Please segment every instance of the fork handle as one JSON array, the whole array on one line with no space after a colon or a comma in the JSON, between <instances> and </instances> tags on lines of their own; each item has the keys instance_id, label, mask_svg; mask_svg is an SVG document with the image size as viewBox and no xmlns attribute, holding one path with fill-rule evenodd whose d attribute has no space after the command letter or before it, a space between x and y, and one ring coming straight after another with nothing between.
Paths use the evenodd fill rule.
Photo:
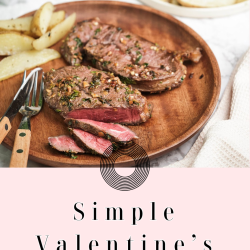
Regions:
<instances>
[{"instance_id":1,"label":"fork handle","mask_svg":"<svg viewBox=\"0 0 250 250\"><path fill-rule=\"evenodd\" d=\"M0 118L1 122L0 123L0 145L8 133L10 131L11 127L10 121L8 117L4 116L1 121L1 116Z\"/></svg>"},{"instance_id":2,"label":"fork handle","mask_svg":"<svg viewBox=\"0 0 250 250\"><path fill-rule=\"evenodd\" d=\"M28 159L30 145L31 135L31 131L28 129L18 129L16 133L14 145L11 157L10 163L10 167L12 168L14 167L23 168L27 167L27 163Z\"/></svg>"}]
</instances>

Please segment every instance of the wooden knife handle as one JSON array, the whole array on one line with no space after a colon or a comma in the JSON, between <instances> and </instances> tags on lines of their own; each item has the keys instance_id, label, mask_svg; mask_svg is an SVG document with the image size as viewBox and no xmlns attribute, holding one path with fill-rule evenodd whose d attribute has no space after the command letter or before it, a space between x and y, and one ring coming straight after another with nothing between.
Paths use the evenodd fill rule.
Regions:
<instances>
[{"instance_id":1,"label":"wooden knife handle","mask_svg":"<svg viewBox=\"0 0 250 250\"><path fill-rule=\"evenodd\" d=\"M11 128L10 119L9 121L8 117L5 116L0 123L0 145L10 130Z\"/></svg>"},{"instance_id":2,"label":"wooden knife handle","mask_svg":"<svg viewBox=\"0 0 250 250\"><path fill-rule=\"evenodd\" d=\"M31 135L31 131L27 129L18 129L16 133L14 145L11 157L10 163L10 167L26 168L28 159L30 145Z\"/></svg>"}]
</instances>

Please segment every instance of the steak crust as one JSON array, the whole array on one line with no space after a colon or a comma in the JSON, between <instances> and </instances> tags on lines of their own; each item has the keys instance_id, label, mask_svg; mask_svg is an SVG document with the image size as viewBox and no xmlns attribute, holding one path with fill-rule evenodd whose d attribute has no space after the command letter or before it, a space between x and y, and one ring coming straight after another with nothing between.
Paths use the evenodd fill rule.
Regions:
<instances>
[{"instance_id":1,"label":"steak crust","mask_svg":"<svg viewBox=\"0 0 250 250\"><path fill-rule=\"evenodd\" d=\"M127 84L134 84L133 87L139 90L147 92L159 92L165 90L170 90L181 85L187 74L186 66L182 64L184 60L190 60L197 63L201 57L200 47L192 51L182 52L172 51L151 42L130 32L124 30L118 27L101 23L98 17L93 19L84 21L79 23L74 27L65 40L61 48L61 53L69 64L74 65L81 64L84 58L91 62L93 66L99 69L111 72L120 77L121 81Z\"/></svg>"},{"instance_id":2,"label":"steak crust","mask_svg":"<svg viewBox=\"0 0 250 250\"><path fill-rule=\"evenodd\" d=\"M53 69L44 74L44 82L45 86L44 91L44 96L45 100L51 108L60 113L64 118L87 119L104 122L110 122L135 125L146 121L151 117L152 105L147 103L146 98L141 95L140 91L131 89L133 88L124 84L119 80L119 78L110 73L106 73L87 66L67 66L57 70Z\"/></svg>"}]
</instances>

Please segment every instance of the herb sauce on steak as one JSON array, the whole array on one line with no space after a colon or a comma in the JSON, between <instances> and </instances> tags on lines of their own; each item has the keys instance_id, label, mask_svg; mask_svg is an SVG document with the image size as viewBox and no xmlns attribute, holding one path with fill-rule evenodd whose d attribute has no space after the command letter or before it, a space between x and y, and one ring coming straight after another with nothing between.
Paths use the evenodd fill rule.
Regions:
<instances>
[{"instance_id":1,"label":"herb sauce on steak","mask_svg":"<svg viewBox=\"0 0 250 250\"><path fill-rule=\"evenodd\" d=\"M44 97L49 106L66 118L83 119L87 119L104 122L110 122L133 125L145 122L150 118L152 110L152 105L147 103L146 98L141 95L140 91L121 83L120 79L111 73L106 73L95 69L89 66L67 66L57 70L53 69L44 74L44 82L45 86L44 91Z\"/></svg>"},{"instance_id":2,"label":"herb sauce on steak","mask_svg":"<svg viewBox=\"0 0 250 250\"><path fill-rule=\"evenodd\" d=\"M201 57L200 49L198 47L195 51L181 52L171 51L157 44L151 42L132 33L115 26L101 23L98 17L90 20L84 21L79 23L74 27L65 40L61 48L61 51L67 62L73 65L81 64L84 57L89 61L91 61L93 66L99 69L112 72L122 80L125 84L136 84L134 87L142 91L151 92L158 92L171 89L179 86L185 78L187 73L185 64L184 66L182 61L191 60L197 63Z\"/></svg>"}]
</instances>

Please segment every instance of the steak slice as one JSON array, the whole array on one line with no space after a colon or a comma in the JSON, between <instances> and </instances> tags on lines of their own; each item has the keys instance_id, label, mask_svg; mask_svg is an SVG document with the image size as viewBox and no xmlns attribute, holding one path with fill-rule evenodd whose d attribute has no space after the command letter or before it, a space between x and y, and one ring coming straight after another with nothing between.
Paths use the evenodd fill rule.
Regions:
<instances>
[{"instance_id":1,"label":"steak slice","mask_svg":"<svg viewBox=\"0 0 250 250\"><path fill-rule=\"evenodd\" d=\"M192 51L183 52L171 51L136 35L130 32L122 30L121 28L101 23L98 17L90 20L84 21L79 23L74 27L65 40L61 48L61 52L68 63L72 65L80 64L85 56L87 60L92 62L93 66L99 69L111 72L120 77L121 81L127 84L135 84L134 87L142 91L151 92L158 92L171 89L180 86L182 82L185 78L187 73L186 67L182 62L186 60L190 60L197 63L201 57L200 47Z\"/></svg>"},{"instance_id":2,"label":"steak slice","mask_svg":"<svg viewBox=\"0 0 250 250\"><path fill-rule=\"evenodd\" d=\"M44 91L44 97L49 106L61 114L64 118L85 119L89 119L104 122L112 122L124 124L129 124L133 125L145 122L151 117L152 105L147 103L146 98L141 95L140 91L131 89L133 88L124 84L116 77L112 74L103 72L90 67L82 66L68 66L56 70L52 69L44 75L44 82L45 86Z\"/></svg>"},{"instance_id":3,"label":"steak slice","mask_svg":"<svg viewBox=\"0 0 250 250\"><path fill-rule=\"evenodd\" d=\"M49 137L48 140L51 147L61 152L72 153L85 153L85 151L81 149L71 137L66 135L60 135L62 136L53 137Z\"/></svg>"},{"instance_id":4,"label":"steak slice","mask_svg":"<svg viewBox=\"0 0 250 250\"><path fill-rule=\"evenodd\" d=\"M135 133L128 128L119 124L107 123L99 122L91 120L85 119L76 119L78 120L72 119L66 119L65 121L68 126L74 128L78 128L90 133L96 136L102 137L109 140L113 142L126 142L130 141L134 139L138 139L138 138Z\"/></svg>"},{"instance_id":5,"label":"steak slice","mask_svg":"<svg viewBox=\"0 0 250 250\"><path fill-rule=\"evenodd\" d=\"M72 129L71 132L78 146L89 152L93 154L99 154L107 156L110 156L112 153L113 148L111 142L107 140L96 136L82 130L78 129Z\"/></svg>"}]
</instances>

